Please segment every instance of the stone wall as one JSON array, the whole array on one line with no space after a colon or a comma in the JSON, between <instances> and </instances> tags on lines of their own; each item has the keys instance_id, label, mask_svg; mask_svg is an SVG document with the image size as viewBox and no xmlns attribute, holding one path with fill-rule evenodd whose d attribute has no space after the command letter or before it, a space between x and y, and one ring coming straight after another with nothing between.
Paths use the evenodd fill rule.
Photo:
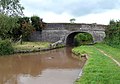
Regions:
<instances>
[{"instance_id":1,"label":"stone wall","mask_svg":"<svg viewBox=\"0 0 120 84\"><path fill-rule=\"evenodd\" d=\"M79 28L90 30L102 30L106 28L106 25L102 25L98 24L100 25L94 23L92 24L86 24L80 23L82 24L78 23L47 23L46 26L46 28L44 29L49 30L64 30L75 31L81 29Z\"/></svg>"},{"instance_id":2,"label":"stone wall","mask_svg":"<svg viewBox=\"0 0 120 84\"><path fill-rule=\"evenodd\" d=\"M67 34L69 32L66 30L43 30L41 34L39 31L37 31L33 32L30 37L29 40L32 41L38 41L47 42L45 41L50 42L55 42L59 40L61 39L59 38L61 38Z\"/></svg>"},{"instance_id":3,"label":"stone wall","mask_svg":"<svg viewBox=\"0 0 120 84\"><path fill-rule=\"evenodd\" d=\"M87 32L91 34L93 36L94 42L98 42L103 40L105 36L105 32L104 32L106 27L108 26L104 25L100 25L93 23L95 24L84 24L80 23L82 24L72 23L47 23L45 28L43 30L41 34L39 31L37 31L33 32L30 37L30 41L44 41L51 42L55 42L59 40L63 37L65 37L66 40L67 38L67 36L73 32Z\"/></svg>"}]
</instances>

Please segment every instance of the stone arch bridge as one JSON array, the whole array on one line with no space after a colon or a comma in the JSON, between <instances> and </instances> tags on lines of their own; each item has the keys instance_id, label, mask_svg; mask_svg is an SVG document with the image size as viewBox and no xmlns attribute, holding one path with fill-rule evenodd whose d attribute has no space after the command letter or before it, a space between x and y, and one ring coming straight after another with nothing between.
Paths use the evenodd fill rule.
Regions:
<instances>
[{"instance_id":1,"label":"stone arch bridge","mask_svg":"<svg viewBox=\"0 0 120 84\"><path fill-rule=\"evenodd\" d=\"M81 33L87 32L88 33L92 35L94 43L103 41L103 40L105 36L105 27L106 29L107 25L100 25L95 23L91 24L77 23L46 23L46 27L43 30L41 34L39 31L37 31L33 32L30 37L30 39L29 37L30 41L40 41L55 42L62 42L64 44L71 45L73 43L74 37L76 34Z\"/></svg>"}]
</instances>

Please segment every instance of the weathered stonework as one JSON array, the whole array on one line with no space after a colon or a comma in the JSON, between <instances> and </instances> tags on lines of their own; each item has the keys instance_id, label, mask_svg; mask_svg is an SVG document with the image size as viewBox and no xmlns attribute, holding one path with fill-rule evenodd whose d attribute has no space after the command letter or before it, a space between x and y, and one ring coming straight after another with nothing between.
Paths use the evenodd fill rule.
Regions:
<instances>
[{"instance_id":1,"label":"weathered stonework","mask_svg":"<svg viewBox=\"0 0 120 84\"><path fill-rule=\"evenodd\" d=\"M45 42L43 41L51 42L55 42L59 40L61 40L59 39L66 35L66 33L69 31L65 30L43 30L41 34L39 31L37 31L33 32L30 37L30 41L41 41Z\"/></svg>"},{"instance_id":2,"label":"weathered stonework","mask_svg":"<svg viewBox=\"0 0 120 84\"><path fill-rule=\"evenodd\" d=\"M63 43L67 44L66 43L70 40L68 39L73 40L75 35L82 32L86 32L92 35L93 37L94 42L98 42L103 41L103 40L105 36L105 28L108 26L104 25L100 25L93 23L95 24L84 24L68 23L47 23L46 26L42 32L41 34L39 31L37 31L33 32L30 37L30 41L43 41L54 42L58 41L62 38L64 38Z\"/></svg>"}]
</instances>

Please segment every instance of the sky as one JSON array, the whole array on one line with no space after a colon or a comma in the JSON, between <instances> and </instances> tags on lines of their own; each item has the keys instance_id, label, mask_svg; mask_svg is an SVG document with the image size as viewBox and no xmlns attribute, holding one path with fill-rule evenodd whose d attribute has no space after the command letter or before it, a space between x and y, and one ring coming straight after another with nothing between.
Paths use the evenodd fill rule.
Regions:
<instances>
[{"instance_id":1,"label":"sky","mask_svg":"<svg viewBox=\"0 0 120 84\"><path fill-rule=\"evenodd\" d=\"M24 13L24 15L29 17L35 15L36 15L43 19L44 22L53 23L51 22L60 23L69 23L70 21L70 19L75 18L75 23L89 23L106 24L104 25L109 24L109 21L112 20L119 20L120 18L120 0L20 0L21 5L25 8Z\"/></svg>"}]
</instances>

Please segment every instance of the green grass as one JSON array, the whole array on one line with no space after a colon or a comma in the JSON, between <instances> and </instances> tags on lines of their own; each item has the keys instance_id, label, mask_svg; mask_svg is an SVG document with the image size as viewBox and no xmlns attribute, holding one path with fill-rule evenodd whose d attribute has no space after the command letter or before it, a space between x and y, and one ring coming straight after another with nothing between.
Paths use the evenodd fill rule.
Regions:
<instances>
[{"instance_id":1,"label":"green grass","mask_svg":"<svg viewBox=\"0 0 120 84\"><path fill-rule=\"evenodd\" d=\"M119 62L120 62L120 49L116 48L114 48L105 44L104 44L100 43L102 44L97 44L94 46L102 50L109 55L110 55Z\"/></svg>"},{"instance_id":2,"label":"green grass","mask_svg":"<svg viewBox=\"0 0 120 84\"><path fill-rule=\"evenodd\" d=\"M83 71L82 75L79 80L76 81L76 84L119 84L120 82L120 67L116 66L118 65L116 64L108 57L104 55L100 52L97 50L96 49L94 46L79 46L81 47L77 47L73 49L73 52L78 53L86 53L90 56L89 57L83 69ZM96 46L98 47L98 46L97 44ZM98 45L100 46L101 46L103 45Z\"/></svg>"},{"instance_id":3,"label":"green grass","mask_svg":"<svg viewBox=\"0 0 120 84\"><path fill-rule=\"evenodd\" d=\"M13 44L14 49L17 50L32 50L44 48L48 48L50 43L46 42L23 42L22 44L18 43Z\"/></svg>"}]
</instances>

